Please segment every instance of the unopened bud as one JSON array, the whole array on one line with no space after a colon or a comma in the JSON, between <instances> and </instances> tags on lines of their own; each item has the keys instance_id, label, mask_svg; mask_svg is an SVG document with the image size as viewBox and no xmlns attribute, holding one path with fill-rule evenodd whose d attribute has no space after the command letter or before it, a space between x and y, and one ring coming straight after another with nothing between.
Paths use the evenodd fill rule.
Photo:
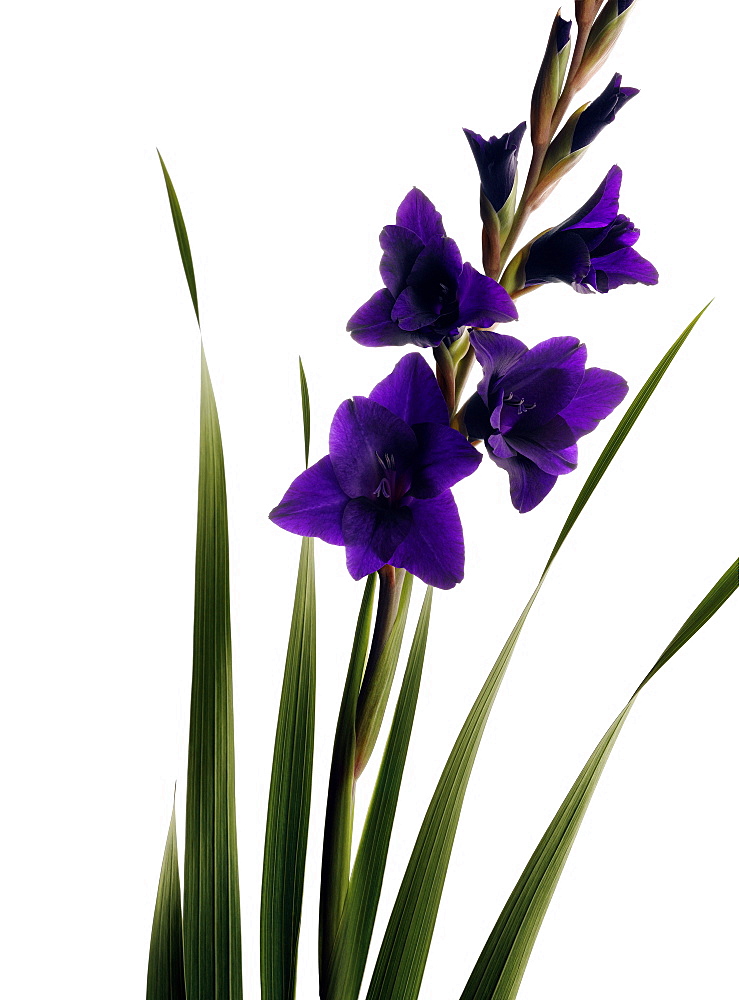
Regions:
<instances>
[{"instance_id":1,"label":"unopened bud","mask_svg":"<svg viewBox=\"0 0 739 1000\"><path fill-rule=\"evenodd\" d=\"M550 137L552 116L563 87L569 57L571 21L565 21L558 12L554 20L540 70L533 90L531 112L531 139L535 149L548 144Z\"/></svg>"},{"instance_id":2,"label":"unopened bud","mask_svg":"<svg viewBox=\"0 0 739 1000\"><path fill-rule=\"evenodd\" d=\"M582 87L600 67L606 59L623 29L627 15L633 5L634 0L609 0L595 21L590 31L577 78L578 87Z\"/></svg>"},{"instance_id":3,"label":"unopened bud","mask_svg":"<svg viewBox=\"0 0 739 1000\"><path fill-rule=\"evenodd\" d=\"M486 140L480 135L468 129L464 130L477 165L480 178L480 212L484 230L485 247L484 256L489 265L485 271L496 269L500 254L500 248L509 233L515 212L518 150L527 124L523 122L509 133L505 133L499 137L493 136Z\"/></svg>"},{"instance_id":4,"label":"unopened bud","mask_svg":"<svg viewBox=\"0 0 739 1000\"><path fill-rule=\"evenodd\" d=\"M617 113L639 91L635 88L621 86L622 76L617 73L598 97L589 104L584 105L571 115L550 146L543 164L539 182L532 200L532 207L536 207L558 182L584 154L587 147L607 125L614 121Z\"/></svg>"}]
</instances>

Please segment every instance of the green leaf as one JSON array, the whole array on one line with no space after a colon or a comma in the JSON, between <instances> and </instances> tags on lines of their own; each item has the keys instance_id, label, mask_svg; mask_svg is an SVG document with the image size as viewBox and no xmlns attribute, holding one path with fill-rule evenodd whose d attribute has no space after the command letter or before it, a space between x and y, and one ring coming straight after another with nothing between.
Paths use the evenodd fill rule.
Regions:
<instances>
[{"instance_id":1,"label":"green leaf","mask_svg":"<svg viewBox=\"0 0 739 1000\"><path fill-rule=\"evenodd\" d=\"M233 702L230 624L229 555L225 473L218 415L205 356L201 349L201 411L193 663L188 764L184 888L184 926L186 979L188 1000L242 1000L240 908L236 828Z\"/></svg>"},{"instance_id":2,"label":"green leaf","mask_svg":"<svg viewBox=\"0 0 739 1000\"><path fill-rule=\"evenodd\" d=\"M433 590L428 586L417 625L399 697L351 877L331 962L326 1000L356 1000L361 986L383 880L389 845L415 713L425 655Z\"/></svg>"},{"instance_id":3,"label":"green leaf","mask_svg":"<svg viewBox=\"0 0 739 1000\"><path fill-rule=\"evenodd\" d=\"M371 631L374 597L378 575L373 573L368 576L357 620L354 641L337 723L329 779L323 845L319 915L319 967L322 996L324 981L345 900L350 875L355 788L354 768L356 745L355 719L357 702L368 651Z\"/></svg>"},{"instance_id":4,"label":"green leaf","mask_svg":"<svg viewBox=\"0 0 739 1000\"><path fill-rule=\"evenodd\" d=\"M180 206L174 187L161 155L157 149L157 152L163 173L181 258L198 324L200 323L195 275L187 232Z\"/></svg>"},{"instance_id":5,"label":"green leaf","mask_svg":"<svg viewBox=\"0 0 739 1000\"><path fill-rule=\"evenodd\" d=\"M146 1000L185 1000L185 990L182 920L175 812L173 806L160 876L154 913L149 957Z\"/></svg>"},{"instance_id":6,"label":"green leaf","mask_svg":"<svg viewBox=\"0 0 739 1000\"><path fill-rule=\"evenodd\" d=\"M299 358L299 371L304 435L305 455L305 463L307 468L309 460L310 434L310 404L307 380L305 374L301 358Z\"/></svg>"},{"instance_id":7,"label":"green leaf","mask_svg":"<svg viewBox=\"0 0 739 1000\"><path fill-rule=\"evenodd\" d=\"M314 736L316 648L315 643L316 613L313 539L303 537L274 748L264 850L261 905L261 979L263 1000L291 1000L295 996L297 956L300 927L311 795Z\"/></svg>"},{"instance_id":8,"label":"green leaf","mask_svg":"<svg viewBox=\"0 0 739 1000\"><path fill-rule=\"evenodd\" d=\"M193 661L188 758L184 886L184 936L185 976L188 1000L242 1000L242 986L240 910L235 804L233 706L230 617L228 524L224 462L218 414L207 364L201 342L200 452L196 550ZM160 156L181 257L199 323L195 276L184 220L172 182Z\"/></svg>"},{"instance_id":9,"label":"green leaf","mask_svg":"<svg viewBox=\"0 0 739 1000\"><path fill-rule=\"evenodd\" d=\"M585 813L607 760L624 723L639 693L666 662L713 616L739 585L739 559L727 571L689 617L641 683L601 740L573 785L532 856L485 945L460 1000L514 1000L537 935Z\"/></svg>"},{"instance_id":10,"label":"green leaf","mask_svg":"<svg viewBox=\"0 0 739 1000\"><path fill-rule=\"evenodd\" d=\"M554 558L652 393L704 310L695 318L661 360L643 388L637 395L608 442L575 502L534 591L504 645L464 723L443 771L423 821L390 918L371 979L367 1000L416 1000L419 993L455 835L470 774L491 709L523 626L541 588Z\"/></svg>"}]
</instances>

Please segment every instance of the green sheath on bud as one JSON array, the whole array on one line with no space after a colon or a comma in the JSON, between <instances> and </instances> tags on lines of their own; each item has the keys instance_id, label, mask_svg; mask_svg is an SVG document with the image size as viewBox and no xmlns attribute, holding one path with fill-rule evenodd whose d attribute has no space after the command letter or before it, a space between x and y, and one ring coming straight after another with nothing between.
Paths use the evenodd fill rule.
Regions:
<instances>
[{"instance_id":1,"label":"green sheath on bud","mask_svg":"<svg viewBox=\"0 0 739 1000\"><path fill-rule=\"evenodd\" d=\"M586 147L571 152L573 137L578 120L589 104L585 104L572 114L550 145L543 163L539 181L531 198L532 209L536 208L551 191L558 182L582 157L586 151Z\"/></svg>"},{"instance_id":2,"label":"green sheath on bud","mask_svg":"<svg viewBox=\"0 0 739 1000\"><path fill-rule=\"evenodd\" d=\"M570 44L569 37L571 22L564 21L558 13L555 17L540 70L533 90L531 112L531 140L534 148L540 148L547 145L550 138L552 117L564 84L570 52Z\"/></svg>"},{"instance_id":3,"label":"green sheath on bud","mask_svg":"<svg viewBox=\"0 0 739 1000\"><path fill-rule=\"evenodd\" d=\"M590 31L577 77L578 88L583 86L603 64L617 40L624 26L626 19L634 4L635 0L627 3L623 0L609 0L595 21Z\"/></svg>"},{"instance_id":4,"label":"green sheath on bud","mask_svg":"<svg viewBox=\"0 0 739 1000\"><path fill-rule=\"evenodd\" d=\"M534 241L531 241L517 253L509 263L500 279L500 283L511 296L513 296L524 289L526 280L525 269L531 246Z\"/></svg>"}]
</instances>

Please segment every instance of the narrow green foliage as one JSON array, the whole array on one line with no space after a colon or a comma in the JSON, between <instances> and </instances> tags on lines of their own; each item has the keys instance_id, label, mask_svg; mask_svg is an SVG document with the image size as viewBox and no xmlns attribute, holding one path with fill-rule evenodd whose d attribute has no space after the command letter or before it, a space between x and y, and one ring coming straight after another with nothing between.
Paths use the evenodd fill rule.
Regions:
<instances>
[{"instance_id":1,"label":"narrow green foliage","mask_svg":"<svg viewBox=\"0 0 739 1000\"><path fill-rule=\"evenodd\" d=\"M324 833L319 914L319 969L322 995L326 975L349 882L354 808L354 768L356 741L355 727L356 707L371 634L373 605L377 579L377 573L368 576L358 616L352 652L337 722L328 788Z\"/></svg>"},{"instance_id":2,"label":"narrow green foliage","mask_svg":"<svg viewBox=\"0 0 739 1000\"><path fill-rule=\"evenodd\" d=\"M392 829L415 713L425 655L433 590L428 586L419 618L385 751L365 823L331 960L328 987L325 993L326 1000L356 1000L360 989L376 915L384 874Z\"/></svg>"},{"instance_id":3,"label":"narrow green foliage","mask_svg":"<svg viewBox=\"0 0 739 1000\"><path fill-rule=\"evenodd\" d=\"M205 355L201 345L200 451L196 551L193 656L187 788L184 887L184 935L185 977L188 1000L242 1000L240 907L235 808L233 706L230 620L228 524L224 462L218 414ZM160 155L180 253L194 307L199 322L195 277L185 224L174 187Z\"/></svg>"},{"instance_id":4,"label":"narrow green foliage","mask_svg":"<svg viewBox=\"0 0 739 1000\"><path fill-rule=\"evenodd\" d=\"M542 586L554 558L643 408L702 313L695 318L661 360L609 440L573 506L536 587L507 640L464 723L443 771L423 821L390 918L371 979L367 1000L416 1000L419 993L455 835L470 774L491 709L523 626Z\"/></svg>"},{"instance_id":5,"label":"narrow green foliage","mask_svg":"<svg viewBox=\"0 0 739 1000\"><path fill-rule=\"evenodd\" d=\"M185 1000L182 916L176 830L175 810L173 806L160 876L154 913L149 958L146 1000Z\"/></svg>"},{"instance_id":6,"label":"narrow green foliage","mask_svg":"<svg viewBox=\"0 0 739 1000\"><path fill-rule=\"evenodd\" d=\"M314 546L313 538L303 538L302 543L274 747L264 849L261 903L260 968L263 1000L292 1000L295 994L297 962L311 796L315 719L316 654L316 616ZM299 363L306 467L308 463L310 435L310 406L307 382L301 360Z\"/></svg>"},{"instance_id":7,"label":"narrow green foliage","mask_svg":"<svg viewBox=\"0 0 739 1000\"><path fill-rule=\"evenodd\" d=\"M184 886L185 967L188 1000L242 1000L240 908L235 810L233 704L230 625L229 558L225 474L218 416L205 356L201 349L201 428L197 531L193 666L188 763Z\"/></svg>"},{"instance_id":8,"label":"narrow green foliage","mask_svg":"<svg viewBox=\"0 0 739 1000\"><path fill-rule=\"evenodd\" d=\"M157 149L158 155L164 177L175 230L183 266L198 324L200 323L195 275L187 232L180 206L174 187L161 155Z\"/></svg>"},{"instance_id":9,"label":"narrow green foliage","mask_svg":"<svg viewBox=\"0 0 739 1000\"><path fill-rule=\"evenodd\" d=\"M303 537L274 748L264 850L261 905L261 979L263 1000L292 1000L295 994L297 955L300 927L311 794L314 735L316 650L315 641L316 613L313 539Z\"/></svg>"},{"instance_id":10,"label":"narrow green foliage","mask_svg":"<svg viewBox=\"0 0 739 1000\"><path fill-rule=\"evenodd\" d=\"M739 559L727 571L689 617L651 669L600 741L566 797L532 856L486 943L460 1000L514 1000L539 930L585 813L614 744L639 693L664 664L708 621L739 586Z\"/></svg>"},{"instance_id":11,"label":"narrow green foliage","mask_svg":"<svg viewBox=\"0 0 739 1000\"><path fill-rule=\"evenodd\" d=\"M304 434L305 456L305 463L307 468L309 460L310 434L310 404L307 380L305 374L301 358L299 358L299 368L302 410Z\"/></svg>"}]
</instances>

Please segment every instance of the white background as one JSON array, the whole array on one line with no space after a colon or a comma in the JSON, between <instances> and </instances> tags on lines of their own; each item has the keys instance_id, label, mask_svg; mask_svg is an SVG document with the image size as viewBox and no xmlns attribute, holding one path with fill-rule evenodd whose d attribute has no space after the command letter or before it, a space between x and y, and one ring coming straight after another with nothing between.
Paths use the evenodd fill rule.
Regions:
<instances>
[{"instance_id":1,"label":"white background","mask_svg":"<svg viewBox=\"0 0 739 1000\"><path fill-rule=\"evenodd\" d=\"M377 235L411 185L435 200L464 257L479 267L476 171L461 128L497 135L521 122L556 3L378 1L374 4L84 3L18 5L6 18L2 48L3 139L0 241L3 319L2 825L1 992L9 998L144 996L151 917L175 779L182 844L191 643L198 420L198 334L183 277L155 147L163 152L183 205L194 254L204 336L223 427L230 504L238 810L246 996L258 996L258 890L270 757L299 541L265 519L303 462L296 355L302 354L313 394L313 459L324 454L330 417L343 397L368 392L403 352L360 348L343 332L348 316L379 287ZM735 53L739 16L731 6L717 20L708 5L637 2L615 55L582 97L596 96L616 69L641 90L532 222L532 233L559 222L587 198L614 161L623 168L622 209L643 229L639 248L660 270L662 283L585 297L552 285L522 299L515 335L529 344L567 333L587 342L591 363L621 372L636 389L688 321L714 295L715 302L682 351L567 542L529 619L491 718L470 784L421 995L428 1000L456 998L521 868L593 746L684 619L736 556L737 416ZM735 987L736 807L736 601L719 614L645 691L624 730L579 836L524 977L520 1000L729 996ZM383 928L428 799L464 716L536 580L565 516L615 422L582 441L581 464L534 513L519 516L508 502L507 477L489 462L455 490L466 530L468 558L464 585L435 597L429 652L378 923ZM322 816L331 740L361 588L347 577L341 549L317 544L319 634L316 769L298 996L316 997L316 914Z\"/></svg>"}]
</instances>

